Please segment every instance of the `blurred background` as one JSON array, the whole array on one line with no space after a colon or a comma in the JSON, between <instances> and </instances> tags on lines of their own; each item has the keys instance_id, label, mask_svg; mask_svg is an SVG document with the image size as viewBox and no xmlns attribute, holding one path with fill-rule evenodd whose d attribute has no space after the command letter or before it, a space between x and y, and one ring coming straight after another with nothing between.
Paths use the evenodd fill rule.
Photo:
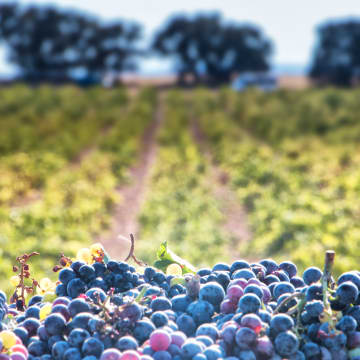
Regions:
<instances>
[{"instance_id":1,"label":"blurred background","mask_svg":"<svg viewBox=\"0 0 360 360\"><path fill-rule=\"evenodd\" d=\"M338 256L336 272L357 267L360 247L360 153L359 149L360 131L360 8L355 0L334 1L268 2L255 0L250 3L228 0L171 2L162 0L121 2L106 0L0 1L0 257L0 272L5 280L17 255L37 250L43 255L34 263L37 273L48 275L61 252L74 256L79 249L99 240L115 258L125 258L130 248L129 233L135 233L137 257L152 264L160 243L167 240L173 250L199 267L241 257L253 261L266 257L295 260L299 267L322 264L325 249L336 249Z\"/></svg>"},{"instance_id":2,"label":"blurred background","mask_svg":"<svg viewBox=\"0 0 360 360\"><path fill-rule=\"evenodd\" d=\"M10 1L2 0L1 5L1 28L0 73L3 80L18 77L34 80L63 81L71 79L81 81L100 81L107 77L123 74L169 80L176 74L185 73L203 79L217 76L216 83L229 81L237 72L269 70L287 84L285 76L291 76L294 86L297 81L303 86L308 83L305 78L309 74L314 78L323 80L331 74L331 81L341 85L349 84L349 75L344 67L351 64L356 74L356 47L359 10L355 0L347 0L341 3L321 0L315 3L307 0L300 4L280 3L266 3L256 0L246 6L236 1L183 1L179 5L160 0L151 3L137 0L127 4L106 0L100 4L94 0L58 0ZM211 65L211 61L226 69L228 74L214 75L214 71L223 72ZM257 50L250 62L248 49ZM240 66L239 58L247 58L248 63L243 59Z\"/></svg>"}]
</instances>

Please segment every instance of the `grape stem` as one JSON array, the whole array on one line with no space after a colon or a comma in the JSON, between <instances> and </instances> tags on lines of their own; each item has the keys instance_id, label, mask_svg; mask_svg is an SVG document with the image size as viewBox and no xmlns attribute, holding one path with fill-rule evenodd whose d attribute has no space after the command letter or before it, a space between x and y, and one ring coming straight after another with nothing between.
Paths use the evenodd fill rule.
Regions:
<instances>
[{"instance_id":1,"label":"grape stem","mask_svg":"<svg viewBox=\"0 0 360 360\"><path fill-rule=\"evenodd\" d=\"M301 298L299 299L303 300L305 296L303 293L297 292L292 294L291 295L282 301L281 302L275 309L273 313L274 315L279 313L281 308L287 304L287 303L296 298ZM295 312L297 310L298 306L297 304L294 308L290 309L291 313L291 314Z\"/></svg>"},{"instance_id":2,"label":"grape stem","mask_svg":"<svg viewBox=\"0 0 360 360\"><path fill-rule=\"evenodd\" d=\"M325 262L323 275L321 281L322 285L323 297L323 301L325 308L329 308L328 297L328 289L329 285L333 283L332 274L331 276L334 263L335 256L335 252L331 250L327 250L325 256Z\"/></svg>"},{"instance_id":3,"label":"grape stem","mask_svg":"<svg viewBox=\"0 0 360 360\"><path fill-rule=\"evenodd\" d=\"M301 314L306 304L306 297L304 293L300 292L297 292L292 294L281 302L274 311L274 315L278 313L279 313L280 309L293 299L298 298L300 299L299 303L294 306L287 311L286 314L290 316L296 313L297 313L297 322L295 327L294 330L298 338L301 338L299 332L302 328L301 321Z\"/></svg>"},{"instance_id":4,"label":"grape stem","mask_svg":"<svg viewBox=\"0 0 360 360\"><path fill-rule=\"evenodd\" d=\"M35 279L32 279L32 285L28 287L25 283L25 279L30 278L30 268L27 262L33 256L40 254L36 252L31 252L33 253L23 255L16 258L16 261L20 264L20 271L18 275L19 279L19 282L15 289L15 290L10 300L12 302L16 302L18 310L24 310L26 306L25 292L29 293L33 293L38 283ZM18 271L19 269L16 265L13 268L14 271ZM18 289L20 289L20 296L18 293ZM16 301L20 301L19 303Z\"/></svg>"},{"instance_id":5,"label":"grape stem","mask_svg":"<svg viewBox=\"0 0 360 360\"><path fill-rule=\"evenodd\" d=\"M332 272L334 263L335 255L335 251L331 250L327 250L325 254L325 259L324 270L323 275L321 279L323 298L323 303L325 308L325 312L329 315L329 323L332 328L334 328L334 326L332 316L332 312L328 299L328 290L330 285L332 287L334 282L332 276Z\"/></svg>"},{"instance_id":6,"label":"grape stem","mask_svg":"<svg viewBox=\"0 0 360 360\"><path fill-rule=\"evenodd\" d=\"M135 242L134 235L132 234L130 234L130 238L131 244L130 250L128 255L124 261L128 261L131 257L134 260L137 265L142 266L146 266L146 264L140 260L138 260L134 254L135 246Z\"/></svg>"}]
</instances>

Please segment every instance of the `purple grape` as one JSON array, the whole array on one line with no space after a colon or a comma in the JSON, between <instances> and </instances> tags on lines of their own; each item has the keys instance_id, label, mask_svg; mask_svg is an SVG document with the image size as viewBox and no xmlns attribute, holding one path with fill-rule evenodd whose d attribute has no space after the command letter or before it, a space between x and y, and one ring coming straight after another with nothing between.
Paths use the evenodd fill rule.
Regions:
<instances>
[{"instance_id":1,"label":"purple grape","mask_svg":"<svg viewBox=\"0 0 360 360\"><path fill-rule=\"evenodd\" d=\"M192 317L186 314L181 314L177 319L176 323L180 331L184 332L188 337L193 336L196 330L196 325Z\"/></svg>"},{"instance_id":2,"label":"purple grape","mask_svg":"<svg viewBox=\"0 0 360 360\"><path fill-rule=\"evenodd\" d=\"M79 328L76 328L72 330L68 336L68 341L71 346L76 347L81 347L83 343L86 339L90 337L90 336L89 332L83 329Z\"/></svg>"},{"instance_id":3,"label":"purple grape","mask_svg":"<svg viewBox=\"0 0 360 360\"><path fill-rule=\"evenodd\" d=\"M242 313L246 314L247 313L255 313L259 310L261 306L261 302L259 298L254 294L249 293L242 296L240 300L239 301L238 307Z\"/></svg>"},{"instance_id":4,"label":"purple grape","mask_svg":"<svg viewBox=\"0 0 360 360\"><path fill-rule=\"evenodd\" d=\"M200 287L199 298L201 300L206 301L214 306L215 310L220 308L220 304L223 300L225 296L225 294L224 290L218 283L214 282L210 282Z\"/></svg>"},{"instance_id":5,"label":"purple grape","mask_svg":"<svg viewBox=\"0 0 360 360\"><path fill-rule=\"evenodd\" d=\"M357 323L355 319L352 317L348 315L344 315L336 325L336 328L340 330L345 333L353 332L355 331L357 327Z\"/></svg>"},{"instance_id":6,"label":"purple grape","mask_svg":"<svg viewBox=\"0 0 360 360\"><path fill-rule=\"evenodd\" d=\"M140 319L141 319L142 315L142 310L140 306L135 302L134 302L124 306L123 309L121 313L121 317L123 318L127 318L131 321L135 322Z\"/></svg>"},{"instance_id":7,"label":"purple grape","mask_svg":"<svg viewBox=\"0 0 360 360\"><path fill-rule=\"evenodd\" d=\"M347 337L347 346L351 349L355 348L360 347L360 332L358 331L353 331L355 332L350 332Z\"/></svg>"},{"instance_id":8,"label":"purple grape","mask_svg":"<svg viewBox=\"0 0 360 360\"><path fill-rule=\"evenodd\" d=\"M233 303L235 302L230 299L226 299L226 298L221 302L220 307L220 312L225 314L234 313L236 312L237 304L237 302Z\"/></svg>"},{"instance_id":9,"label":"purple grape","mask_svg":"<svg viewBox=\"0 0 360 360\"><path fill-rule=\"evenodd\" d=\"M306 285L310 285L319 281L322 276L322 272L319 268L315 267L310 267L306 269L303 274L303 279Z\"/></svg>"},{"instance_id":10,"label":"purple grape","mask_svg":"<svg viewBox=\"0 0 360 360\"><path fill-rule=\"evenodd\" d=\"M213 339L206 335L198 335L200 336L196 336L196 340L201 343L202 343L207 347L214 344L214 343Z\"/></svg>"},{"instance_id":11,"label":"purple grape","mask_svg":"<svg viewBox=\"0 0 360 360\"><path fill-rule=\"evenodd\" d=\"M278 314L273 316L270 322L270 331L275 335L280 334L278 333L284 332L291 329L294 325L294 322L292 318L286 314Z\"/></svg>"},{"instance_id":12,"label":"purple grape","mask_svg":"<svg viewBox=\"0 0 360 360\"><path fill-rule=\"evenodd\" d=\"M262 287L261 285L261 288L263 292L263 296L262 300L264 304L266 304L270 302L272 297L271 294L270 289L269 291L268 287L263 285Z\"/></svg>"},{"instance_id":13,"label":"purple grape","mask_svg":"<svg viewBox=\"0 0 360 360\"><path fill-rule=\"evenodd\" d=\"M59 335L63 334L66 327L66 322L65 318L61 315L57 313L53 313L55 314L50 314L45 320L44 324L46 330L50 336L55 335Z\"/></svg>"},{"instance_id":14,"label":"purple grape","mask_svg":"<svg viewBox=\"0 0 360 360\"><path fill-rule=\"evenodd\" d=\"M155 312L156 311L161 311L171 309L172 307L171 301L165 297L161 296L162 297L158 297L153 300L152 301L150 305L151 309Z\"/></svg>"},{"instance_id":15,"label":"purple grape","mask_svg":"<svg viewBox=\"0 0 360 360\"><path fill-rule=\"evenodd\" d=\"M116 349L121 350L119 351L131 350L135 350L137 349L139 345L136 339L131 336L122 336L116 343L115 345Z\"/></svg>"},{"instance_id":16,"label":"purple grape","mask_svg":"<svg viewBox=\"0 0 360 360\"><path fill-rule=\"evenodd\" d=\"M179 331L178 331L171 333L171 343L177 345L177 346L181 347L186 340L186 337L184 333Z\"/></svg>"},{"instance_id":17,"label":"purple grape","mask_svg":"<svg viewBox=\"0 0 360 360\"><path fill-rule=\"evenodd\" d=\"M247 280L243 279L233 279L235 280L231 280L227 287L227 289L228 289L233 286L235 285L239 286L243 289L245 288L247 284Z\"/></svg>"},{"instance_id":18,"label":"purple grape","mask_svg":"<svg viewBox=\"0 0 360 360\"><path fill-rule=\"evenodd\" d=\"M185 341L181 348L182 353L182 357L185 359L191 359L196 355L202 352L202 343L200 343L197 341L193 339L189 339Z\"/></svg>"},{"instance_id":19,"label":"purple grape","mask_svg":"<svg viewBox=\"0 0 360 360\"><path fill-rule=\"evenodd\" d=\"M306 359L321 359L321 350L319 345L313 342L308 342L303 345L302 350L305 355Z\"/></svg>"},{"instance_id":20,"label":"purple grape","mask_svg":"<svg viewBox=\"0 0 360 360\"><path fill-rule=\"evenodd\" d=\"M102 354L100 360L120 360L122 355L120 351L118 349L112 348L108 348L110 349L106 349Z\"/></svg>"},{"instance_id":21,"label":"purple grape","mask_svg":"<svg viewBox=\"0 0 360 360\"><path fill-rule=\"evenodd\" d=\"M269 358L273 355L274 351L274 348L272 343L270 339L269 338L264 336L258 339L257 338L256 349L256 353L259 354L259 357Z\"/></svg>"},{"instance_id":22,"label":"purple grape","mask_svg":"<svg viewBox=\"0 0 360 360\"><path fill-rule=\"evenodd\" d=\"M219 345L212 345L208 347L203 352L207 359L212 359L217 360L215 359L220 359L223 357L223 353Z\"/></svg>"},{"instance_id":23,"label":"purple grape","mask_svg":"<svg viewBox=\"0 0 360 360\"><path fill-rule=\"evenodd\" d=\"M68 310L71 317L73 318L78 314L84 312L88 312L90 311L90 307L88 303L83 300L85 299L78 298L73 300L68 304Z\"/></svg>"},{"instance_id":24,"label":"purple grape","mask_svg":"<svg viewBox=\"0 0 360 360\"><path fill-rule=\"evenodd\" d=\"M62 304L58 304L58 305L52 307L51 313L59 313L64 317L66 321L69 321L71 317L67 306Z\"/></svg>"},{"instance_id":25,"label":"purple grape","mask_svg":"<svg viewBox=\"0 0 360 360\"><path fill-rule=\"evenodd\" d=\"M261 281L256 278L252 278L248 280L247 285L247 286L250 285L254 285L261 286L263 285Z\"/></svg>"},{"instance_id":26,"label":"purple grape","mask_svg":"<svg viewBox=\"0 0 360 360\"><path fill-rule=\"evenodd\" d=\"M140 360L140 356L136 351L132 350L126 350L121 356L120 360Z\"/></svg>"},{"instance_id":27,"label":"purple grape","mask_svg":"<svg viewBox=\"0 0 360 360\"><path fill-rule=\"evenodd\" d=\"M167 350L167 352L169 352L171 356L176 356L181 354L181 350L180 347L174 344L170 344Z\"/></svg>"},{"instance_id":28,"label":"purple grape","mask_svg":"<svg viewBox=\"0 0 360 360\"><path fill-rule=\"evenodd\" d=\"M233 325L229 325L223 328L220 333L220 338L224 340L227 344L231 345L234 343L235 339L235 335L238 329L238 325L237 327L234 323Z\"/></svg>"},{"instance_id":29,"label":"purple grape","mask_svg":"<svg viewBox=\"0 0 360 360\"><path fill-rule=\"evenodd\" d=\"M252 329L245 327L244 328L240 328L236 333L235 338L237 344L241 350L247 350L253 347L256 343L256 338L257 338L256 334Z\"/></svg>"},{"instance_id":30,"label":"purple grape","mask_svg":"<svg viewBox=\"0 0 360 360\"><path fill-rule=\"evenodd\" d=\"M34 318L27 318L22 324L22 325L28 332L29 337L34 336L36 335L37 331L41 324L39 320ZM63 318L64 323L65 325L65 321ZM52 333L51 335L53 335ZM45 327L46 329L46 326Z\"/></svg>"},{"instance_id":31,"label":"purple grape","mask_svg":"<svg viewBox=\"0 0 360 360\"><path fill-rule=\"evenodd\" d=\"M299 346L299 342L295 334L289 331L285 331L287 332L282 332L278 335L276 337L274 342L276 351L280 356L287 357L291 356L297 352Z\"/></svg>"},{"instance_id":32,"label":"purple grape","mask_svg":"<svg viewBox=\"0 0 360 360\"><path fill-rule=\"evenodd\" d=\"M166 331L160 330L156 330L151 334L150 339L150 344L151 348L155 351L167 350L171 342L171 337Z\"/></svg>"},{"instance_id":33,"label":"purple grape","mask_svg":"<svg viewBox=\"0 0 360 360\"><path fill-rule=\"evenodd\" d=\"M83 355L93 355L99 358L104 349L104 344L99 340L93 337L89 337L91 338L88 338L83 342L81 350L82 350Z\"/></svg>"},{"instance_id":34,"label":"purple grape","mask_svg":"<svg viewBox=\"0 0 360 360\"><path fill-rule=\"evenodd\" d=\"M240 360L256 360L256 356L253 351L249 350L242 350L244 351L240 351L237 355L237 359Z\"/></svg>"},{"instance_id":35,"label":"purple grape","mask_svg":"<svg viewBox=\"0 0 360 360\"><path fill-rule=\"evenodd\" d=\"M249 269L242 269L235 271L232 275L232 279L243 279L248 280L254 278L256 278L256 276L253 271L252 271Z\"/></svg>"},{"instance_id":36,"label":"purple grape","mask_svg":"<svg viewBox=\"0 0 360 360\"><path fill-rule=\"evenodd\" d=\"M278 270L279 267L276 262L272 259L265 259L260 261L259 260L259 264L265 267L267 274L270 274L277 270Z\"/></svg>"},{"instance_id":37,"label":"purple grape","mask_svg":"<svg viewBox=\"0 0 360 360\"><path fill-rule=\"evenodd\" d=\"M258 296L260 300L262 300L264 295L263 291L261 286L253 284L249 284L248 282L248 284L244 290L244 294L248 294L252 293Z\"/></svg>"},{"instance_id":38,"label":"purple grape","mask_svg":"<svg viewBox=\"0 0 360 360\"><path fill-rule=\"evenodd\" d=\"M199 300L191 303L188 307L186 311L192 318L195 322L198 325L209 322L211 322L211 317L213 316L214 312L214 307L210 302L203 300Z\"/></svg>"},{"instance_id":39,"label":"purple grape","mask_svg":"<svg viewBox=\"0 0 360 360\"><path fill-rule=\"evenodd\" d=\"M352 282L348 281L341 283L338 287L336 291L336 296L340 303L344 305L346 305L353 304L357 298L359 293L358 288Z\"/></svg>"},{"instance_id":40,"label":"purple grape","mask_svg":"<svg viewBox=\"0 0 360 360\"><path fill-rule=\"evenodd\" d=\"M156 360L171 360L172 358L171 354L167 351L161 350L162 351L158 351L153 354L153 359Z\"/></svg>"},{"instance_id":41,"label":"purple grape","mask_svg":"<svg viewBox=\"0 0 360 360\"><path fill-rule=\"evenodd\" d=\"M280 280L276 275L270 274L265 277L263 281L266 285L270 285L271 284L280 282Z\"/></svg>"},{"instance_id":42,"label":"purple grape","mask_svg":"<svg viewBox=\"0 0 360 360\"><path fill-rule=\"evenodd\" d=\"M13 360L26 360L27 358L23 353L19 352L14 352L10 355L10 359Z\"/></svg>"},{"instance_id":43,"label":"purple grape","mask_svg":"<svg viewBox=\"0 0 360 360\"><path fill-rule=\"evenodd\" d=\"M242 287L238 285L233 285L229 287L228 286L226 294L229 299L234 302L235 300L236 304L242 295L243 297L244 292Z\"/></svg>"},{"instance_id":44,"label":"purple grape","mask_svg":"<svg viewBox=\"0 0 360 360\"><path fill-rule=\"evenodd\" d=\"M240 323L241 326L250 328L251 329L257 334L259 334L262 328L262 324L261 320L258 315L252 314L247 314L243 316Z\"/></svg>"},{"instance_id":45,"label":"purple grape","mask_svg":"<svg viewBox=\"0 0 360 360\"><path fill-rule=\"evenodd\" d=\"M279 264L279 268L285 271L289 276L291 278L295 276L296 276L297 272L297 268L295 264L291 262L287 261L285 261Z\"/></svg>"},{"instance_id":46,"label":"purple grape","mask_svg":"<svg viewBox=\"0 0 360 360\"><path fill-rule=\"evenodd\" d=\"M274 287L274 288L273 292L275 299L277 299L282 295L286 293L290 293L291 294L295 292L295 288L294 287L291 283L287 282L278 282Z\"/></svg>"},{"instance_id":47,"label":"purple grape","mask_svg":"<svg viewBox=\"0 0 360 360\"><path fill-rule=\"evenodd\" d=\"M231 273L236 272L234 271L242 269L246 268L250 269L250 265L247 261L243 260L237 260L233 262L230 268Z\"/></svg>"},{"instance_id":48,"label":"purple grape","mask_svg":"<svg viewBox=\"0 0 360 360\"><path fill-rule=\"evenodd\" d=\"M69 298L65 297L59 297L55 299L52 304L53 307L60 304L68 306L71 301Z\"/></svg>"},{"instance_id":49,"label":"purple grape","mask_svg":"<svg viewBox=\"0 0 360 360\"><path fill-rule=\"evenodd\" d=\"M218 339L219 335L219 333L215 325L210 324L208 323L209 324L204 324L198 327L197 331L196 332L196 336L200 336L202 335L209 336L214 342Z\"/></svg>"}]
</instances>

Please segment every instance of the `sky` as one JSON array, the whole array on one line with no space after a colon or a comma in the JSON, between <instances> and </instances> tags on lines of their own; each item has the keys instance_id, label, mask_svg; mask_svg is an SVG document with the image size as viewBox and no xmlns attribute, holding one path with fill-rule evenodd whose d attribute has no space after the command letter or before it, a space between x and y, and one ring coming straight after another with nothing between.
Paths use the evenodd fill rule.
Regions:
<instances>
[{"instance_id":1,"label":"sky","mask_svg":"<svg viewBox=\"0 0 360 360\"><path fill-rule=\"evenodd\" d=\"M145 39L149 39L155 30L160 27L170 15L177 12L211 11L216 10L220 11L225 19L255 24L259 26L268 37L273 40L275 51L271 62L276 66L305 67L310 63L312 50L316 41L316 26L330 18L360 16L360 5L359 0L239 0L92 0L20 0L19 3L55 4L64 7L81 9L105 19L116 19L121 18L135 20L143 25ZM153 59L143 60L140 65L142 73L163 72L171 69L170 63ZM4 59L4 49L0 50L0 74L9 71Z\"/></svg>"}]
</instances>

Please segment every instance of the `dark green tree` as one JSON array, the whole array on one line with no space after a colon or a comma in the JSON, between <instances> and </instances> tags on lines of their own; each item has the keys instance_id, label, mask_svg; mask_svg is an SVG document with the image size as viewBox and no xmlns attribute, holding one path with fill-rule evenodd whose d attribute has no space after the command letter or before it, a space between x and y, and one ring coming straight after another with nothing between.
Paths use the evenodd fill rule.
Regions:
<instances>
[{"instance_id":1,"label":"dark green tree","mask_svg":"<svg viewBox=\"0 0 360 360\"><path fill-rule=\"evenodd\" d=\"M360 19L358 20L344 20L328 22L318 28L318 39L314 54L313 61L309 75L320 84L331 84L341 86L350 86L353 80L359 79L360 75Z\"/></svg>"},{"instance_id":2,"label":"dark green tree","mask_svg":"<svg viewBox=\"0 0 360 360\"><path fill-rule=\"evenodd\" d=\"M191 74L198 82L204 80L209 83L218 84L229 82L232 74L248 71L263 71L269 69L269 57L271 53L272 47L270 42L257 27L250 25L244 25L232 22L224 22L220 14L199 14L195 16L175 15L156 35L152 45L152 50L164 56L174 58L180 82L183 82L185 74Z\"/></svg>"},{"instance_id":3,"label":"dark green tree","mask_svg":"<svg viewBox=\"0 0 360 360\"><path fill-rule=\"evenodd\" d=\"M84 76L98 77L109 71L121 72L135 67L135 57L139 52L136 44L141 34L139 25L131 22L119 21L111 23L106 23L99 21L95 18L75 11L69 11L47 6L20 6L14 3L6 3L0 6L0 38L5 44L9 53L9 60L20 68L25 79L34 81L49 80L58 80L70 78L77 71L81 71Z\"/></svg>"}]
</instances>

